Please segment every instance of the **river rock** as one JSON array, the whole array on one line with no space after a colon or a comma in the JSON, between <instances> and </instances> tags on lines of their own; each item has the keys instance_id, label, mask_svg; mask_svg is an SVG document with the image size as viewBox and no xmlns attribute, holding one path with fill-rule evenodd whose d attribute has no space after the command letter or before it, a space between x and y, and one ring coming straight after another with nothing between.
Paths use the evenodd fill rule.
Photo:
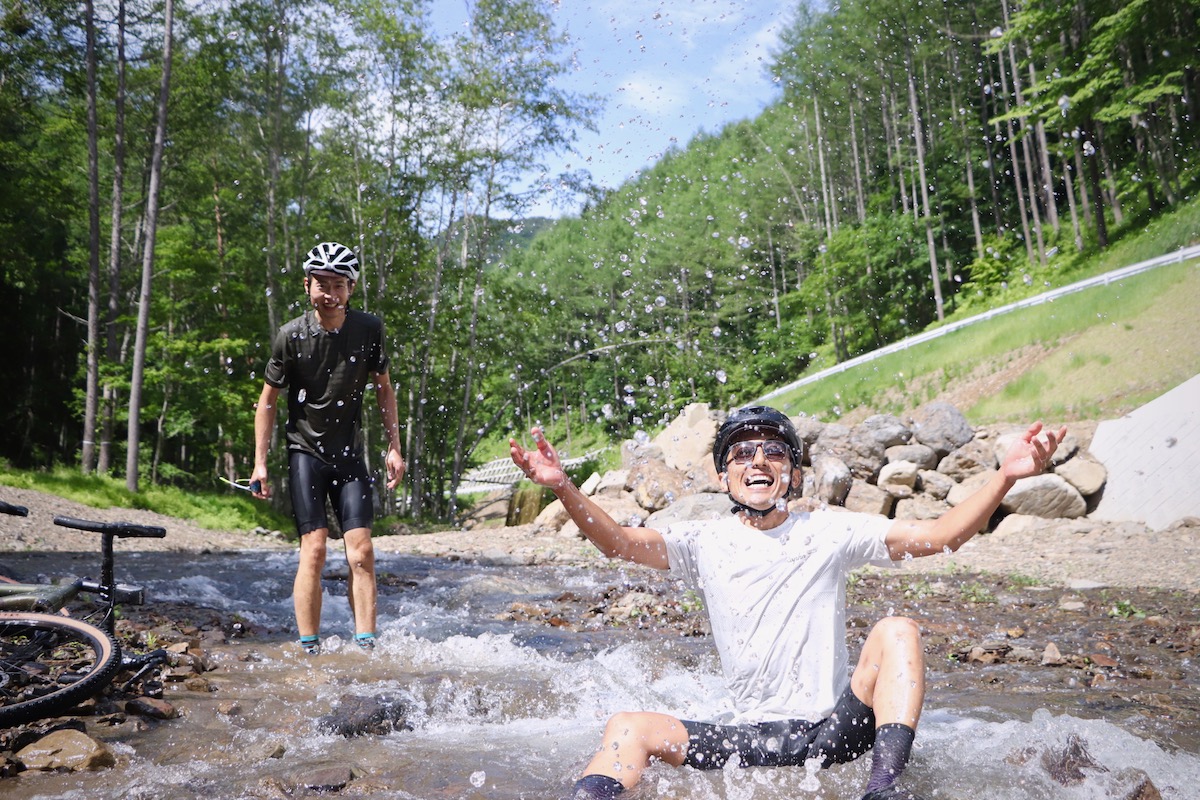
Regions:
<instances>
[{"instance_id":1,"label":"river rock","mask_svg":"<svg viewBox=\"0 0 1200 800\"><path fill-rule=\"evenodd\" d=\"M847 510L856 511L885 516L890 516L892 507L896 501L895 497L887 491L871 484L859 482L853 482L848 492L843 504Z\"/></svg>"},{"instance_id":2,"label":"river rock","mask_svg":"<svg viewBox=\"0 0 1200 800\"><path fill-rule=\"evenodd\" d=\"M130 714L153 719L165 720L174 719L179 716L178 710L170 703L157 698L143 696L129 700L125 705L125 711Z\"/></svg>"},{"instance_id":3,"label":"river rock","mask_svg":"<svg viewBox=\"0 0 1200 800\"><path fill-rule=\"evenodd\" d=\"M835 457L827 455L814 456L812 469L814 484L814 491L817 498L823 502L832 505L843 505L853 482L853 477L850 470L845 463Z\"/></svg>"},{"instance_id":4,"label":"river rock","mask_svg":"<svg viewBox=\"0 0 1200 800\"><path fill-rule=\"evenodd\" d=\"M628 477L628 469L622 469L620 470L611 470L606 472L596 486L593 496L608 496L619 495L625 491Z\"/></svg>"},{"instance_id":5,"label":"river rock","mask_svg":"<svg viewBox=\"0 0 1200 800\"><path fill-rule=\"evenodd\" d=\"M1001 502L1000 508L1004 513L1029 515L1047 518L1073 518L1083 516L1087 511L1086 502L1076 488L1056 474L1044 474L1018 480Z\"/></svg>"},{"instance_id":6,"label":"river rock","mask_svg":"<svg viewBox=\"0 0 1200 800\"><path fill-rule=\"evenodd\" d=\"M663 509L684 495L684 474L661 461L647 459L636 464L629 471L626 487L632 494L635 502L645 510L651 512Z\"/></svg>"},{"instance_id":7,"label":"river rock","mask_svg":"<svg viewBox=\"0 0 1200 800\"><path fill-rule=\"evenodd\" d=\"M1107 470L1103 465L1089 457L1083 456L1062 463L1054 468L1054 472L1076 488L1083 497L1088 498L1098 493L1103 487L1107 479Z\"/></svg>"},{"instance_id":8,"label":"river rock","mask_svg":"<svg viewBox=\"0 0 1200 800\"><path fill-rule=\"evenodd\" d=\"M959 481L983 470L994 470L998 464L992 448L989 444L982 440L975 439L949 452L938 464L937 471Z\"/></svg>"},{"instance_id":9,"label":"river rock","mask_svg":"<svg viewBox=\"0 0 1200 800\"><path fill-rule=\"evenodd\" d=\"M685 407L654 440L654 444L662 450L664 463L670 468L684 472L712 463L712 452L718 426L707 403L693 403Z\"/></svg>"},{"instance_id":10,"label":"river rock","mask_svg":"<svg viewBox=\"0 0 1200 800\"><path fill-rule=\"evenodd\" d=\"M685 496L665 509L652 513L645 521L646 527L655 528L676 522L695 520L712 520L723 519L730 516L732 504L729 496L724 493L702 493Z\"/></svg>"},{"instance_id":11,"label":"river rock","mask_svg":"<svg viewBox=\"0 0 1200 800\"><path fill-rule=\"evenodd\" d=\"M917 520L926 520L937 519L949 510L950 506L946 503L926 495L918 495L911 498L904 498L897 501L894 510L894 519Z\"/></svg>"},{"instance_id":12,"label":"river rock","mask_svg":"<svg viewBox=\"0 0 1200 800\"><path fill-rule=\"evenodd\" d=\"M814 463L817 458L824 456L832 456L842 461L849 469L853 477L868 482L873 482L886 458L885 453L886 448L869 433L859 426L851 427L839 424L826 424L813 448Z\"/></svg>"},{"instance_id":13,"label":"river rock","mask_svg":"<svg viewBox=\"0 0 1200 800\"><path fill-rule=\"evenodd\" d=\"M620 495L598 495L592 500L620 525L634 527L642 526L647 514L646 510L637 504L628 493ZM570 538L582 536L577 524L572 520L568 520L558 532L561 537Z\"/></svg>"},{"instance_id":14,"label":"river rock","mask_svg":"<svg viewBox=\"0 0 1200 800\"><path fill-rule=\"evenodd\" d=\"M931 469L920 469L918 475L918 481L917 488L931 499L941 501L945 500L955 485L955 481L944 474Z\"/></svg>"},{"instance_id":15,"label":"river rock","mask_svg":"<svg viewBox=\"0 0 1200 800\"><path fill-rule=\"evenodd\" d=\"M885 464L880 471L877 484L881 489L889 490L893 487L905 487L911 491L917 484L919 468L917 464L907 461L896 461Z\"/></svg>"},{"instance_id":16,"label":"river rock","mask_svg":"<svg viewBox=\"0 0 1200 800\"><path fill-rule=\"evenodd\" d=\"M107 746L76 730L56 730L16 753L16 759L28 770L61 770L74 771L103 769L114 766L116 762L114 754Z\"/></svg>"},{"instance_id":17,"label":"river rock","mask_svg":"<svg viewBox=\"0 0 1200 800\"><path fill-rule=\"evenodd\" d=\"M857 426L865 437L873 440L886 449L907 444L912 439L912 430L897 416L886 414L875 414L864 420Z\"/></svg>"},{"instance_id":18,"label":"river rock","mask_svg":"<svg viewBox=\"0 0 1200 800\"><path fill-rule=\"evenodd\" d=\"M326 793L339 792L352 782L354 778L354 772L352 768L344 765L329 765L310 769L298 774L295 781L297 786L318 793Z\"/></svg>"},{"instance_id":19,"label":"river rock","mask_svg":"<svg viewBox=\"0 0 1200 800\"><path fill-rule=\"evenodd\" d=\"M398 699L386 696L368 696L347 694L342 696L330 714L318 718L317 724L320 729L349 738L366 734L384 735L391 732L410 729L406 717L404 705Z\"/></svg>"},{"instance_id":20,"label":"river rock","mask_svg":"<svg viewBox=\"0 0 1200 800\"><path fill-rule=\"evenodd\" d=\"M921 406L913 412L910 422L914 441L927 446L934 450L940 457L944 457L954 450L970 442L975 436L974 430L965 417L955 406L949 403L938 401Z\"/></svg>"},{"instance_id":21,"label":"river rock","mask_svg":"<svg viewBox=\"0 0 1200 800\"><path fill-rule=\"evenodd\" d=\"M917 464L921 469L932 470L937 468L939 461L937 453L927 445L911 443L889 447L885 451L885 457L888 462L907 461Z\"/></svg>"},{"instance_id":22,"label":"river rock","mask_svg":"<svg viewBox=\"0 0 1200 800\"><path fill-rule=\"evenodd\" d=\"M539 513L533 522L538 530L559 530L570 518L562 501L556 498L543 509Z\"/></svg>"}]
</instances>

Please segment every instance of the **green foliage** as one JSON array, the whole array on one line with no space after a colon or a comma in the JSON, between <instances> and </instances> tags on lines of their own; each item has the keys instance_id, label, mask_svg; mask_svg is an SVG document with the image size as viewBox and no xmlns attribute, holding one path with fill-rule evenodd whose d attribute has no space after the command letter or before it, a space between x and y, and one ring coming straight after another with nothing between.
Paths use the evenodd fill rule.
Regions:
<instances>
[{"instance_id":1,"label":"green foliage","mask_svg":"<svg viewBox=\"0 0 1200 800\"><path fill-rule=\"evenodd\" d=\"M968 603L975 604L990 604L995 602L995 597L992 591L978 582L973 582L964 584L960 587L960 593L963 600Z\"/></svg>"},{"instance_id":2,"label":"green foliage","mask_svg":"<svg viewBox=\"0 0 1200 800\"><path fill-rule=\"evenodd\" d=\"M621 186L601 192L577 172L538 180L592 198L582 214L553 222L522 219L531 198L526 182L590 126L601 99L560 88L574 56L547 0L484 0L470 5L471 24L440 39L431 33L428 0L261 1L180 8L171 86L166 176L155 254L141 425L143 471L158 485L203 489L219 466L245 475L252 464L254 407L275 327L302 310L299 263L313 242L337 238L358 248L365 269L352 303L385 319L411 469L404 505L446 515L446 489L471 465L505 454L507 436L542 420L553 440L578 452L659 428L688 402L728 409L789 381L937 325L1193 242L1199 229L1197 146L1195 4L1189 0L1021 4L1006 25L1000 6L924 7L907 0L797 8L767 66L782 95L757 116L678 144ZM25 469L77 464L82 449L90 262L85 88L80 8L54 0L28 0L5 11L0 28L0 231L6 244L0 277L15 299L0 325L11 347L3 456ZM113 394L103 446L114 474L123 462L133 322L137 315L149 146L160 82L161 8L130 7L123 103L118 103L115 21L99 19L100 295L99 391ZM933 355L911 351L783 399L786 408L835 415L867 402L900 409L1001 351L1071 335L1094 313L1118 323L1123 312L1061 303L1075 314L1000 322L986 337L957 333ZM1009 385L986 413L1040 399L1043 376ZM368 402L367 453L376 462L382 430ZM125 114L125 160L119 163L114 139L118 108ZM109 279L110 208L122 209ZM118 165L127 178L115 205L111 194Z\"/></svg>"},{"instance_id":3,"label":"green foliage","mask_svg":"<svg viewBox=\"0 0 1200 800\"><path fill-rule=\"evenodd\" d=\"M0 485L33 490L55 495L94 508L124 508L148 510L168 516L186 519L200 527L215 530L251 530L259 526L288 531L292 529L291 523L283 516L271 511L269 506L235 490L223 491L215 489L205 492L162 486L149 487L136 494L128 491L123 480L99 475L84 475L75 469L59 467L46 471L31 471L15 469L7 463L0 463ZM31 513L37 513L37 508L30 508Z\"/></svg>"}]
</instances>

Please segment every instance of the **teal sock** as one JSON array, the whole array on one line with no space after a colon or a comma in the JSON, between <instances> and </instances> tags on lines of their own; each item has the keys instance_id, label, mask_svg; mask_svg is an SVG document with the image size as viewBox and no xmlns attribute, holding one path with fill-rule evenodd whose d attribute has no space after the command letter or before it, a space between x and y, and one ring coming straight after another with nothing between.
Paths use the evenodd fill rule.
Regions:
<instances>
[{"instance_id":1,"label":"teal sock","mask_svg":"<svg viewBox=\"0 0 1200 800\"><path fill-rule=\"evenodd\" d=\"M301 636L299 640L301 644L318 644L320 640L319 635L308 635L306 636Z\"/></svg>"},{"instance_id":2,"label":"teal sock","mask_svg":"<svg viewBox=\"0 0 1200 800\"><path fill-rule=\"evenodd\" d=\"M376 639L375 633L371 632L367 633L355 633L355 641L358 646L364 649L372 649L375 647Z\"/></svg>"}]
</instances>

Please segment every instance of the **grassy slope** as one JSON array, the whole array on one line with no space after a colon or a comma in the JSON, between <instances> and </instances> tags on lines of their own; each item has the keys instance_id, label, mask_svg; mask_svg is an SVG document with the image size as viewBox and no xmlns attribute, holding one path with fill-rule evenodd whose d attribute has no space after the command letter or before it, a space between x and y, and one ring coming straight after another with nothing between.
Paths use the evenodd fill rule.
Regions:
<instances>
[{"instance_id":1,"label":"grassy slope","mask_svg":"<svg viewBox=\"0 0 1200 800\"><path fill-rule=\"evenodd\" d=\"M1014 312L830 377L777 398L775 402L790 413L811 413L821 418L855 422L872 413L903 413L935 398L954 402L976 424L1000 421L1021 422L1034 417L1065 421L1119 417L1200 372L1200 338L1194 331L1200 300L1200 263L1164 267L1112 285L1084 291L1048 304Z\"/></svg>"},{"instance_id":2,"label":"grassy slope","mask_svg":"<svg viewBox=\"0 0 1200 800\"><path fill-rule=\"evenodd\" d=\"M936 398L955 403L973 423L1024 422L1035 417L1058 421L1097 420L1120 416L1169 390L1200 372L1200 338L1195 331L1200 303L1200 262L1156 269L1120 283L1081 292L1048 304L1014 312L814 383L772 400L791 414L808 413L823 419L853 423L873 413L901 414ZM1077 262L1057 286L1117 269L1200 242L1200 201L1194 201L1124 237L1119 243L1083 262ZM960 314L964 318L985 310L971 307ZM997 298L992 307L1018 298Z\"/></svg>"}]
</instances>

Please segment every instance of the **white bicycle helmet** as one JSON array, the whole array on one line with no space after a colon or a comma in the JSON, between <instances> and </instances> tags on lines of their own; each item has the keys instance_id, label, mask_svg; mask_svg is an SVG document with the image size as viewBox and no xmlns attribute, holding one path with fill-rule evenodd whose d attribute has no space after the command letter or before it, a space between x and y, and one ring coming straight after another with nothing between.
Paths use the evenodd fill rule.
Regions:
<instances>
[{"instance_id":1,"label":"white bicycle helmet","mask_svg":"<svg viewBox=\"0 0 1200 800\"><path fill-rule=\"evenodd\" d=\"M332 272L346 277L352 281L357 281L359 276L359 262L353 251L349 248L337 242L322 242L309 251L304 262L304 271L306 276L315 270Z\"/></svg>"}]
</instances>

